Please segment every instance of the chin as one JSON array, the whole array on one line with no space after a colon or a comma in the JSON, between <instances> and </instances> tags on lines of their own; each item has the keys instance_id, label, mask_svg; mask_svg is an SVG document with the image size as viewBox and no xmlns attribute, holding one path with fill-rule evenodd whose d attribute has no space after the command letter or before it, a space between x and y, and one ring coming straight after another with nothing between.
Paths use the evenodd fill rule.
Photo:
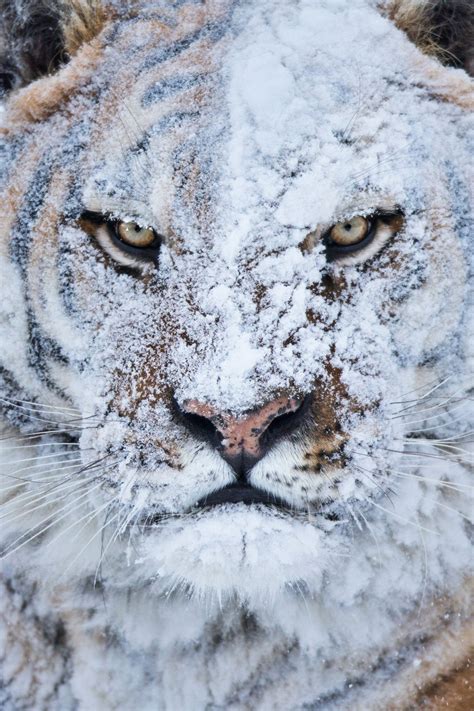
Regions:
<instances>
[{"instance_id":1,"label":"chin","mask_svg":"<svg viewBox=\"0 0 474 711\"><path fill-rule=\"evenodd\" d=\"M180 594L221 604L231 598L237 598L244 604L256 605L260 603L267 605L281 598L316 590L321 586L324 572L337 553L337 546L328 544L325 530L315 526L310 515L302 514L297 516L262 505L224 504L195 515L170 522L145 537L142 546L140 563L151 577L156 592L168 594Z\"/></svg>"}]
</instances>

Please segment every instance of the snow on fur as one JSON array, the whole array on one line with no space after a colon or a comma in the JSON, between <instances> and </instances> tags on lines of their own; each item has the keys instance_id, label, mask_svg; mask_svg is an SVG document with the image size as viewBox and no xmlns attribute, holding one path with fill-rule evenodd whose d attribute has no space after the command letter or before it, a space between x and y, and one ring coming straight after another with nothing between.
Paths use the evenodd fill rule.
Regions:
<instances>
[{"instance_id":1,"label":"snow on fur","mask_svg":"<svg viewBox=\"0 0 474 711\"><path fill-rule=\"evenodd\" d=\"M4 370L5 438L0 449L2 540L6 581L2 617L12 617L39 662L28 664L24 647L12 646L6 625L0 648L6 683L4 708L125 709L383 708L415 696L417 687L462 657L468 605L470 482L468 442L473 424L469 397L473 333L466 308L470 291L469 115L455 97L465 75L426 58L370 2L258 0L205 6L143 2L132 20L124 12L60 71L12 95L2 116L2 284L0 361ZM280 440L250 471L249 483L287 502L290 512L259 506L230 505L196 511L197 502L236 479L233 470L212 447L184 428L173 409L193 399L240 416L289 390L299 395L314 392L339 426L344 456L325 459L319 471L306 465L320 445L318 410L299 436ZM164 236L157 268L137 264L100 231L92 238L78 221L84 209L151 227ZM323 237L335 222L382 211L404 215L398 234L383 226L365 251L329 264ZM31 121L40 93L61 97L55 111ZM52 431L32 439L21 438L39 428ZM421 677L413 674L428 659Z\"/></svg>"}]
</instances>

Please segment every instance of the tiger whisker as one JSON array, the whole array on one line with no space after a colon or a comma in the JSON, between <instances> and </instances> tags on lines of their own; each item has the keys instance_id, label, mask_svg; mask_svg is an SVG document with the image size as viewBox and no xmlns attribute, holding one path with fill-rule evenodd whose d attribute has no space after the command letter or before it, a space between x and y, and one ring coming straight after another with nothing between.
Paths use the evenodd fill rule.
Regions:
<instances>
[{"instance_id":1,"label":"tiger whisker","mask_svg":"<svg viewBox=\"0 0 474 711\"><path fill-rule=\"evenodd\" d=\"M64 571L64 575L66 575L74 564L97 537L103 533L101 532L112 523L120 515L119 511L115 516L110 519L106 520L101 528L97 531L94 534L80 550ZM111 502L108 502L109 507Z\"/></svg>"},{"instance_id":2,"label":"tiger whisker","mask_svg":"<svg viewBox=\"0 0 474 711\"><path fill-rule=\"evenodd\" d=\"M29 484L33 484L37 483L37 480L33 479L29 479L22 477L18 477L14 475L8 474L3 473L1 476L6 478L15 480L21 482L27 483Z\"/></svg>"},{"instance_id":3,"label":"tiger whisker","mask_svg":"<svg viewBox=\"0 0 474 711\"><path fill-rule=\"evenodd\" d=\"M32 482L22 482L19 484L13 484L0 491L7 491L18 490L20 486L24 486L28 483L40 484L40 489L35 489L33 492L29 489L14 497L14 501L21 501L22 497L27 494L34 495L41 493L41 489L47 486L52 482L58 479L64 480L69 477L63 473L63 469L52 470L60 474L52 473L48 476L36 479ZM78 463L73 466L77 468L80 464ZM65 469L69 469L72 467L65 467Z\"/></svg>"},{"instance_id":4,"label":"tiger whisker","mask_svg":"<svg viewBox=\"0 0 474 711\"><path fill-rule=\"evenodd\" d=\"M470 436L474 435L474 430L472 430L462 433L443 438L437 438L429 436L427 437L421 437L417 436L416 438L410 437L408 432L407 435L404 439L412 442L426 442L436 444L449 444L452 442L458 442L465 439Z\"/></svg>"},{"instance_id":5,"label":"tiger whisker","mask_svg":"<svg viewBox=\"0 0 474 711\"><path fill-rule=\"evenodd\" d=\"M411 423L407 423L407 430L405 434L429 433L429 432L439 430L441 426L440 424L434 424L433 426L423 427L417 429L413 429L408 425ZM465 416L461 416L459 417L454 417L449 419L449 424L452 425L456 423L463 422L465 421ZM429 419L424 421L427 421L434 418L427 418ZM436 417L443 416L441 415L437 415Z\"/></svg>"},{"instance_id":6,"label":"tiger whisker","mask_svg":"<svg viewBox=\"0 0 474 711\"><path fill-rule=\"evenodd\" d=\"M61 474L56 476L61 480L51 486L51 480L44 484L40 490L31 491L27 491L18 496L12 498L2 506L10 505L14 507L19 505L18 504L27 500L39 501L46 497L51 491L67 488L67 486L84 482L87 483L96 479L98 477L94 477L87 479L82 478L71 482L72 479L87 471L92 471L97 467L81 468L78 464L74 465L75 470L65 476Z\"/></svg>"},{"instance_id":7,"label":"tiger whisker","mask_svg":"<svg viewBox=\"0 0 474 711\"><path fill-rule=\"evenodd\" d=\"M61 498L55 498L56 492L53 497L48 493L43 492L43 495L29 496L21 501L14 499L10 499L2 504L0 508L0 519L7 520L10 516L10 522L31 513L38 508L36 504L44 505L57 503ZM65 492L74 485L84 485L86 482L69 482L63 490ZM63 493L58 490L58 495Z\"/></svg>"},{"instance_id":8,"label":"tiger whisker","mask_svg":"<svg viewBox=\"0 0 474 711\"><path fill-rule=\"evenodd\" d=\"M442 445L442 450L446 449L453 452L461 452L469 455L469 451L461 447L456 446L448 443L441 440L434 440L418 438L414 439L410 438L396 438L392 441L397 442L402 442L409 445L414 446L429 446L433 447Z\"/></svg>"},{"instance_id":9,"label":"tiger whisker","mask_svg":"<svg viewBox=\"0 0 474 711\"><path fill-rule=\"evenodd\" d=\"M49 490L52 490L63 483L64 483L81 474L81 475L88 471L93 471L100 463L104 459L100 459L95 462L92 467L90 464L82 468L79 463L69 466L60 468L61 474L57 474L53 479L62 479L59 483L52 486ZM9 501L18 503L20 501L26 496L33 497L44 494L43 490L31 492L27 491ZM47 483L42 485L44 490L45 487L49 486L53 477L47 477ZM62 472L72 468L76 470L64 476ZM36 479L34 483L38 483ZM58 471L57 469L52 471Z\"/></svg>"},{"instance_id":10,"label":"tiger whisker","mask_svg":"<svg viewBox=\"0 0 474 711\"><path fill-rule=\"evenodd\" d=\"M375 532L372 526L368 521L361 509L360 508L358 512L361 517L366 527L374 541L376 545L377 549L377 558L379 565L381 562L381 555L380 544L378 539L375 534Z\"/></svg>"},{"instance_id":11,"label":"tiger whisker","mask_svg":"<svg viewBox=\"0 0 474 711\"><path fill-rule=\"evenodd\" d=\"M436 459L442 461L453 461L447 457L442 456L427 452L408 452L404 450L397 450L389 448L380 448L384 451L399 454L406 456L410 456ZM457 455L452 455L456 457L456 461L460 461L468 464L471 462L464 459L464 458Z\"/></svg>"},{"instance_id":12,"label":"tiger whisker","mask_svg":"<svg viewBox=\"0 0 474 711\"><path fill-rule=\"evenodd\" d=\"M8 399L8 398L1 397L0 400L8 404L15 405L16 403L20 403L23 405L31 405L31 406L43 409L51 409L57 411L66 410L72 412L78 413L81 411L77 408L72 407L56 406L27 400L23 400L15 398Z\"/></svg>"},{"instance_id":13,"label":"tiger whisker","mask_svg":"<svg viewBox=\"0 0 474 711\"><path fill-rule=\"evenodd\" d=\"M108 550L123 531L125 529L132 517L134 512L133 513L133 509L130 515L125 514L118 524L114 533L109 540L104 550L103 545L101 553L96 569L94 577L94 588L97 583L98 576L103 560L104 560ZM118 511L117 517L120 513Z\"/></svg>"},{"instance_id":14,"label":"tiger whisker","mask_svg":"<svg viewBox=\"0 0 474 711\"><path fill-rule=\"evenodd\" d=\"M25 464L31 462L38 462L38 465L31 465L31 468L38 468L48 466L50 463L55 464L58 462L50 461L56 459L59 457L71 454L64 461L70 461L73 456L80 454L80 452L84 452L91 451L91 447L86 449L66 451L61 451L50 454L46 454L36 457L29 457L25 459L17 460L11 460L6 462L2 462L2 466L13 466L19 464ZM0 476L8 476L7 474L2 472Z\"/></svg>"},{"instance_id":15,"label":"tiger whisker","mask_svg":"<svg viewBox=\"0 0 474 711\"><path fill-rule=\"evenodd\" d=\"M426 543L423 534L423 528L420 524L418 515L417 514L416 522L416 526L418 530L422 543L423 549L423 558L424 564L423 569L422 588L420 598L420 602L418 610L418 618L420 615L423 607L423 603L425 599L429 565Z\"/></svg>"},{"instance_id":16,"label":"tiger whisker","mask_svg":"<svg viewBox=\"0 0 474 711\"><path fill-rule=\"evenodd\" d=\"M15 469L13 473L16 475L27 471L38 470L44 470L51 465L55 466L62 464L66 465L71 464L82 461L82 458L79 456L74 458L68 458L60 460L42 462L38 464L34 465L29 465L16 470ZM58 471L60 469L48 469L48 472ZM2 474L0 474L1 479Z\"/></svg>"},{"instance_id":17,"label":"tiger whisker","mask_svg":"<svg viewBox=\"0 0 474 711\"><path fill-rule=\"evenodd\" d=\"M107 508L105 516L104 525L101 530L100 550L100 554L99 558L101 559L103 555L104 548L105 532L105 526L107 523L111 509L111 504ZM101 583L103 579L102 572L102 565L100 559L97 567L96 574L94 577L94 588L95 586L95 581L98 573L100 577Z\"/></svg>"},{"instance_id":18,"label":"tiger whisker","mask_svg":"<svg viewBox=\"0 0 474 711\"><path fill-rule=\"evenodd\" d=\"M78 531L76 531L70 540L72 542L76 540L80 534L88 524L92 520L104 510L105 508L110 506L110 502L107 502L102 505L96 509L92 511L88 511L85 515L76 520L65 528L61 529L59 533L52 538L46 545L47 547L58 541L61 537L63 535L85 520L85 522Z\"/></svg>"},{"instance_id":19,"label":"tiger whisker","mask_svg":"<svg viewBox=\"0 0 474 711\"><path fill-rule=\"evenodd\" d=\"M423 408L419 410L415 410L415 414L420 414L424 412L428 412L444 406L451 402L455 401L456 398L460 398L461 401L469 398L460 396L461 391L459 391L446 398L440 402L430 406ZM408 411L413 409L417 404L400 409L392 415L392 419L396 419L403 416Z\"/></svg>"},{"instance_id":20,"label":"tiger whisker","mask_svg":"<svg viewBox=\"0 0 474 711\"><path fill-rule=\"evenodd\" d=\"M460 493L465 493L470 490L474 490L474 486L466 484L462 484L448 481L449 480L440 480L417 474L409 473L391 469L388 474L403 478L410 478L420 480L428 483L432 483L448 489L451 489Z\"/></svg>"},{"instance_id":21,"label":"tiger whisker","mask_svg":"<svg viewBox=\"0 0 474 711\"><path fill-rule=\"evenodd\" d=\"M407 427L409 427L414 424L430 422L437 419L441 417L445 418L449 416L449 422L453 421L452 414L461 410L466 406L466 402L460 402L458 405L451 409L446 410L444 409L439 413L426 417L410 420L405 421L401 423ZM458 421L460 420L453 420Z\"/></svg>"},{"instance_id":22,"label":"tiger whisker","mask_svg":"<svg viewBox=\"0 0 474 711\"><path fill-rule=\"evenodd\" d=\"M69 474L64 478L63 476L61 481L49 488L49 492L59 487L62 489L72 478L84 473L85 472L95 470L109 455L96 460L93 462ZM19 497L16 497L5 503L13 506L18 504L18 503L23 497L32 498L36 497L36 501L42 500L49 493L40 490L39 492L26 492ZM72 482L71 486L77 483L89 483L96 480L98 477L94 477L88 480L82 479ZM110 466L114 466L113 462Z\"/></svg>"},{"instance_id":23,"label":"tiger whisker","mask_svg":"<svg viewBox=\"0 0 474 711\"><path fill-rule=\"evenodd\" d=\"M348 501L345 501L344 504L347 509L348 510L350 515L353 519L359 531L363 531L363 527L358 518L351 505Z\"/></svg>"},{"instance_id":24,"label":"tiger whisker","mask_svg":"<svg viewBox=\"0 0 474 711\"><path fill-rule=\"evenodd\" d=\"M453 375L449 375L444 379L440 381L436 379L431 381L426 384L413 389L402 394L402 396L407 395L420 390L427 386L429 386L434 383L437 383L430 390L419 398L417 398L410 400L391 401L389 404L393 405L398 404L404 404L408 402L418 402L430 396L434 392L445 384L451 379L452 379Z\"/></svg>"},{"instance_id":25,"label":"tiger whisker","mask_svg":"<svg viewBox=\"0 0 474 711\"><path fill-rule=\"evenodd\" d=\"M0 520L3 520L10 524L22 518L31 514L36 511L46 507L56 505L60 502L68 498L75 490L79 490L90 483L82 480L80 481L68 482L67 485L62 486L56 490L55 494L52 498L49 492L44 494L29 502L31 504L35 504L30 508L25 508L21 511L17 513L15 509L0 513ZM14 517L11 513L15 513Z\"/></svg>"},{"instance_id":26,"label":"tiger whisker","mask_svg":"<svg viewBox=\"0 0 474 711\"><path fill-rule=\"evenodd\" d=\"M56 425L62 423L57 420L49 419L45 417L40 416L36 413L40 412L40 411L29 408L19 405L13 405L16 409L25 412L29 413L28 415L29 419ZM12 407L12 404L0 397L0 402L4 402L8 406ZM80 419L78 416L77 418L69 419L65 420L65 423Z\"/></svg>"},{"instance_id":27,"label":"tiger whisker","mask_svg":"<svg viewBox=\"0 0 474 711\"><path fill-rule=\"evenodd\" d=\"M19 483L8 485L10 486L0 487L0 493L2 493L10 491L19 490L19 488L31 483L38 484L45 486L48 482L53 481L59 478L62 478L62 474L55 474L53 475L44 477L29 481L26 480Z\"/></svg>"},{"instance_id":28,"label":"tiger whisker","mask_svg":"<svg viewBox=\"0 0 474 711\"><path fill-rule=\"evenodd\" d=\"M10 446L2 449L5 451L10 451L27 449L43 447L52 447L56 446L67 447L80 447L79 443L75 442L71 443L65 442L54 442L50 443L44 443L32 444L16 446Z\"/></svg>"},{"instance_id":29,"label":"tiger whisker","mask_svg":"<svg viewBox=\"0 0 474 711\"><path fill-rule=\"evenodd\" d=\"M401 516L395 512L388 509L373 501L371 501L371 505L400 520L405 523L418 527L416 523L412 521ZM420 526L419 529L435 535L439 535L439 533L430 529Z\"/></svg>"},{"instance_id":30,"label":"tiger whisker","mask_svg":"<svg viewBox=\"0 0 474 711\"><path fill-rule=\"evenodd\" d=\"M0 442L11 440L20 441L34 439L43 436L65 434L67 435L71 433L82 432L91 429L97 429L98 425L90 425L82 426L78 425L70 428L50 429L19 435L9 435L5 437L0 437Z\"/></svg>"},{"instance_id":31,"label":"tiger whisker","mask_svg":"<svg viewBox=\"0 0 474 711\"><path fill-rule=\"evenodd\" d=\"M458 515L467 521L472 524L474 523L474 519L473 519L454 508L447 505L439 501L433 500L433 503L436 505L446 509Z\"/></svg>"},{"instance_id":32,"label":"tiger whisker","mask_svg":"<svg viewBox=\"0 0 474 711\"><path fill-rule=\"evenodd\" d=\"M348 183L359 180L365 177L371 173L377 171L380 166L385 166L391 163L404 153L406 149L398 149L400 150L392 151L389 155L373 164L367 168L351 174L347 182Z\"/></svg>"},{"instance_id":33,"label":"tiger whisker","mask_svg":"<svg viewBox=\"0 0 474 711\"><path fill-rule=\"evenodd\" d=\"M367 478L381 490L383 495L387 497L391 505L394 506L393 502L391 499L389 494L391 493L395 494L395 492L385 488L371 476L371 473L359 464L354 464L355 468L364 476Z\"/></svg>"},{"instance_id":34,"label":"tiger whisker","mask_svg":"<svg viewBox=\"0 0 474 711\"><path fill-rule=\"evenodd\" d=\"M71 513L71 506L75 507L78 502L101 486L101 481L96 486L89 489L80 496L59 509L55 514L62 513L62 515L56 518L56 516L51 522L51 515L46 517L40 522L31 528L29 531L22 534L9 546L2 553L0 559L4 559L9 556L15 553L26 545L45 533L45 532L58 523ZM30 533L40 526L43 527L31 536ZM22 541L25 536L29 537Z\"/></svg>"},{"instance_id":35,"label":"tiger whisker","mask_svg":"<svg viewBox=\"0 0 474 711\"><path fill-rule=\"evenodd\" d=\"M441 502L431 497L428 500L435 505L440 506L444 508L453 513L457 514L470 523L473 523L473 520L471 518L460 511ZM389 477L385 479L389 482ZM463 492L457 492L460 493L465 493Z\"/></svg>"}]
</instances>

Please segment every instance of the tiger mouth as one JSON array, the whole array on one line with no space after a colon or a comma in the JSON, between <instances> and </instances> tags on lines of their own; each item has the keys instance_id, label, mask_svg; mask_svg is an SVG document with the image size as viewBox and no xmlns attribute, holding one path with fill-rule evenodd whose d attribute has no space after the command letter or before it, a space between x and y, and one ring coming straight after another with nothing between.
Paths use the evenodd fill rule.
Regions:
<instances>
[{"instance_id":1,"label":"tiger mouth","mask_svg":"<svg viewBox=\"0 0 474 711\"><path fill-rule=\"evenodd\" d=\"M193 506L192 510L196 512L224 505L242 504L247 505L257 505L271 508L280 512L294 517L303 514L306 516L307 511L295 506L275 495L271 493L248 484L236 483L235 482L216 491L212 492L201 499ZM318 515L329 521L341 521L341 512L334 510L333 506L321 503L314 509L313 513Z\"/></svg>"},{"instance_id":2,"label":"tiger mouth","mask_svg":"<svg viewBox=\"0 0 474 711\"><path fill-rule=\"evenodd\" d=\"M219 506L229 506L241 504L246 505L256 505L260 507L264 507L287 514L295 514L295 508L275 495L247 484L235 482L206 495L199 500L188 509L187 514L197 514L208 511ZM162 512L156 512L151 514L147 514L140 523L145 528L152 528L175 516Z\"/></svg>"},{"instance_id":3,"label":"tiger mouth","mask_svg":"<svg viewBox=\"0 0 474 711\"><path fill-rule=\"evenodd\" d=\"M204 513L221 506L226 508L239 505L250 506L254 505L260 510L265 509L281 516L295 518L303 517L306 521L309 513L309 506L304 509L294 505L271 493L248 484L238 482L234 482L203 497L186 510L180 513L171 513L163 511L148 511L137 523L144 529L152 529L172 519L181 518L181 516L197 515ZM345 516L345 510L341 510L335 502L321 502L310 511L319 519L332 522L342 522Z\"/></svg>"},{"instance_id":4,"label":"tiger mouth","mask_svg":"<svg viewBox=\"0 0 474 711\"><path fill-rule=\"evenodd\" d=\"M186 515L204 513L220 506L225 507L240 505L248 506L255 505L261 510L263 508L285 517L298 518L303 515L306 520L308 513L275 495L253 486L234 482L203 497L188 509ZM171 518L175 518L176 514L168 514L163 512L147 513L140 523L146 529L152 529ZM342 520L342 512L327 504L322 504L312 513L317 514L319 518L332 522L338 522Z\"/></svg>"},{"instance_id":5,"label":"tiger mouth","mask_svg":"<svg viewBox=\"0 0 474 711\"><path fill-rule=\"evenodd\" d=\"M247 484L237 483L233 483L216 491L212 492L201 499L196 503L193 509L208 508L228 504L242 504L249 505L256 504L274 507L287 512L291 510L291 506L280 498L271 493Z\"/></svg>"}]
</instances>

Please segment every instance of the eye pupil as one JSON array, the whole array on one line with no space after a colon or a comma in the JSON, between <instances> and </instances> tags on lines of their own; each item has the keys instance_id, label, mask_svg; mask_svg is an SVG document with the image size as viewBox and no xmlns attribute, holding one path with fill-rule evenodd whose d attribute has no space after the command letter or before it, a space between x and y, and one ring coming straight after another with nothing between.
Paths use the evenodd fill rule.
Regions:
<instances>
[{"instance_id":1,"label":"eye pupil","mask_svg":"<svg viewBox=\"0 0 474 711\"><path fill-rule=\"evenodd\" d=\"M351 223L347 223L344 225L344 229L347 231L349 231L353 228L352 227Z\"/></svg>"}]
</instances>

